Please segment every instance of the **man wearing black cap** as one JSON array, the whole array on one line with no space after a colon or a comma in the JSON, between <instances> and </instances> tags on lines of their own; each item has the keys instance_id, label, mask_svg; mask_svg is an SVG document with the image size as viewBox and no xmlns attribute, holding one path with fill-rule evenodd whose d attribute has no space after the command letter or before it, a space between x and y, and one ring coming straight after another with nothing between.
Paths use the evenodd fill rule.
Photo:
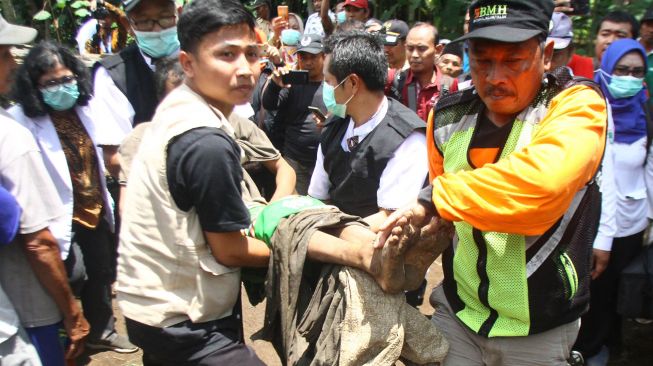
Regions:
<instances>
[{"instance_id":1,"label":"man wearing black cap","mask_svg":"<svg viewBox=\"0 0 653 366\"><path fill-rule=\"evenodd\" d=\"M468 40L473 86L440 99L429 122L427 131L431 185L421 192L416 206L392 216L382 227L381 246L389 230L397 231L395 224L409 222L418 226L435 215L455 223L457 240L443 255L444 283L431 294L431 303L438 309L433 318L451 344L445 365L565 365L580 326L580 317L588 308L591 251L600 216L600 191L594 178L601 162L606 136L606 104L593 83L570 82L569 72L546 77L544 72L551 60L553 42L545 42L554 5L551 0L480 0L470 6L470 32L456 41Z\"/></svg>"},{"instance_id":2,"label":"man wearing black cap","mask_svg":"<svg viewBox=\"0 0 653 366\"><path fill-rule=\"evenodd\" d=\"M297 51L298 59L298 69L308 71L308 84L284 85L281 78L283 74L287 74L289 70L281 69L274 72L268 85L263 94L262 100L264 108L277 111L274 121L275 127L284 130L284 142L282 153L287 162L292 166L296 173L296 190L301 195L306 195L316 160L320 133L312 112L307 108L312 105L327 114L322 98L323 65L324 59L322 36L315 34L305 35L300 39Z\"/></svg>"},{"instance_id":3,"label":"man wearing black cap","mask_svg":"<svg viewBox=\"0 0 653 366\"><path fill-rule=\"evenodd\" d=\"M256 26L261 30L268 36L272 29L270 20L271 20L270 8L271 8L269 0L256 0L252 3L251 8L255 11L256 17Z\"/></svg>"},{"instance_id":4,"label":"man wearing black cap","mask_svg":"<svg viewBox=\"0 0 653 366\"><path fill-rule=\"evenodd\" d=\"M437 67L441 70L443 74L455 79L457 77L462 73L463 51L462 44L456 42L454 43L448 43L444 48L442 53L437 61Z\"/></svg>"},{"instance_id":5,"label":"man wearing black cap","mask_svg":"<svg viewBox=\"0 0 653 366\"><path fill-rule=\"evenodd\" d=\"M381 31L380 34L383 40L385 54L388 61L390 71L391 70L396 70L393 72L389 72L389 79L391 80L394 73L410 68L406 56L406 51L405 44L409 29L408 25L403 20L393 19L385 22Z\"/></svg>"}]
</instances>

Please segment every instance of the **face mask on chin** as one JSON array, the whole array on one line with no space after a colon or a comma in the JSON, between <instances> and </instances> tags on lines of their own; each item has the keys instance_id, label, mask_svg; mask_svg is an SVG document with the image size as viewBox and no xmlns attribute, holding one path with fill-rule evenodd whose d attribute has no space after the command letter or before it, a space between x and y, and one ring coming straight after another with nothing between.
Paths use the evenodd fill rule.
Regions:
<instances>
[{"instance_id":1,"label":"face mask on chin","mask_svg":"<svg viewBox=\"0 0 653 366\"><path fill-rule=\"evenodd\" d=\"M160 58L168 56L175 52L179 48L180 44L177 35L177 27L175 26L156 32L146 32L134 30L139 48L147 55L153 58Z\"/></svg>"}]
</instances>

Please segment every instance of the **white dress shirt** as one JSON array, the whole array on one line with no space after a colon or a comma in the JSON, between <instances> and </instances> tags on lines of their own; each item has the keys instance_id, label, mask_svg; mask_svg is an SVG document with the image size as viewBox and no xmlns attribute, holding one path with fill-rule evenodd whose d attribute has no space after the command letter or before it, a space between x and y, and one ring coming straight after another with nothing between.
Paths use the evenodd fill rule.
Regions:
<instances>
[{"instance_id":1,"label":"white dress shirt","mask_svg":"<svg viewBox=\"0 0 653 366\"><path fill-rule=\"evenodd\" d=\"M381 176L377 193L377 205L382 209L394 210L406 206L415 200L425 181L428 171L428 165L425 134L420 131L413 131L396 150L393 157L389 160ZM365 123L355 128L354 123L350 118L347 130L341 141L341 148L348 153L347 139L357 135L361 142L373 129L377 127L386 115L388 108L388 100L384 97L383 101L375 114ZM326 200L330 199L329 192L331 185L324 167L324 156L320 145L318 149L316 163L307 194L317 199Z\"/></svg>"},{"instance_id":2,"label":"white dress shirt","mask_svg":"<svg viewBox=\"0 0 653 366\"><path fill-rule=\"evenodd\" d=\"M124 139L133 129L133 120L135 113L134 109L126 96L115 84L108 72L104 67L98 67L95 74L94 81L94 98L95 108L99 110L103 110L102 115L106 116L104 125L100 126L102 132L97 135L96 144L103 146L119 146ZM151 70L155 72L155 65L150 57L145 54L141 51L140 53Z\"/></svg>"}]
</instances>

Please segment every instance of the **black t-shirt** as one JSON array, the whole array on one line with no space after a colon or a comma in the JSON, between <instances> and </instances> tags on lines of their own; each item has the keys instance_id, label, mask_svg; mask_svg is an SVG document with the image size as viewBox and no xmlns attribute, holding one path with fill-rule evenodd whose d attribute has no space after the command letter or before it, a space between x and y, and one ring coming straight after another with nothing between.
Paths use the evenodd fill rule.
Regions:
<instances>
[{"instance_id":1,"label":"black t-shirt","mask_svg":"<svg viewBox=\"0 0 653 366\"><path fill-rule=\"evenodd\" d=\"M468 156L468 160L474 168L479 168L488 163L494 163L500 158L501 152L507 141L512 130L513 122L504 125L500 127L494 124L485 114L481 113L470 145Z\"/></svg>"},{"instance_id":2,"label":"black t-shirt","mask_svg":"<svg viewBox=\"0 0 653 366\"><path fill-rule=\"evenodd\" d=\"M314 164L316 160L320 136L320 132L308 107L313 106L320 108L325 115L326 111L322 97L322 82L312 82L302 85L294 85L290 88L280 88L277 84L270 82L263 95L263 106L267 109L278 111L274 120L275 125L283 125L282 129L285 130L284 138L283 155L300 162Z\"/></svg>"},{"instance_id":3,"label":"black t-shirt","mask_svg":"<svg viewBox=\"0 0 653 366\"><path fill-rule=\"evenodd\" d=\"M171 140L168 146L166 164L169 189L173 199L179 208L184 211L188 211L194 207L197 212L202 230L212 232L231 232L240 230L248 227L250 223L249 213L241 198L241 182L243 178L240 162L240 151L235 141L219 128L202 127L187 131Z\"/></svg>"}]
</instances>

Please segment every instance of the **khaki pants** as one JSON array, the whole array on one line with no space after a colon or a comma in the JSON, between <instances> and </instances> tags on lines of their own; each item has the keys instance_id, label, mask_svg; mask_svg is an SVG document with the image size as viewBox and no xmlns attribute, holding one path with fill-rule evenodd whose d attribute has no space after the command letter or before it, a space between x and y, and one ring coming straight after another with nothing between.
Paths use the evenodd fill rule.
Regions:
<instances>
[{"instance_id":1,"label":"khaki pants","mask_svg":"<svg viewBox=\"0 0 653 366\"><path fill-rule=\"evenodd\" d=\"M446 300L442 286L434 289L430 299L433 306L437 309L432 320L450 343L449 352L442 366L473 366L477 365L498 366L513 366L535 365L552 366L556 365L565 366L580 327L580 319L544 332L524 337L499 337L487 338L479 336L468 329L455 315Z\"/></svg>"}]
</instances>

